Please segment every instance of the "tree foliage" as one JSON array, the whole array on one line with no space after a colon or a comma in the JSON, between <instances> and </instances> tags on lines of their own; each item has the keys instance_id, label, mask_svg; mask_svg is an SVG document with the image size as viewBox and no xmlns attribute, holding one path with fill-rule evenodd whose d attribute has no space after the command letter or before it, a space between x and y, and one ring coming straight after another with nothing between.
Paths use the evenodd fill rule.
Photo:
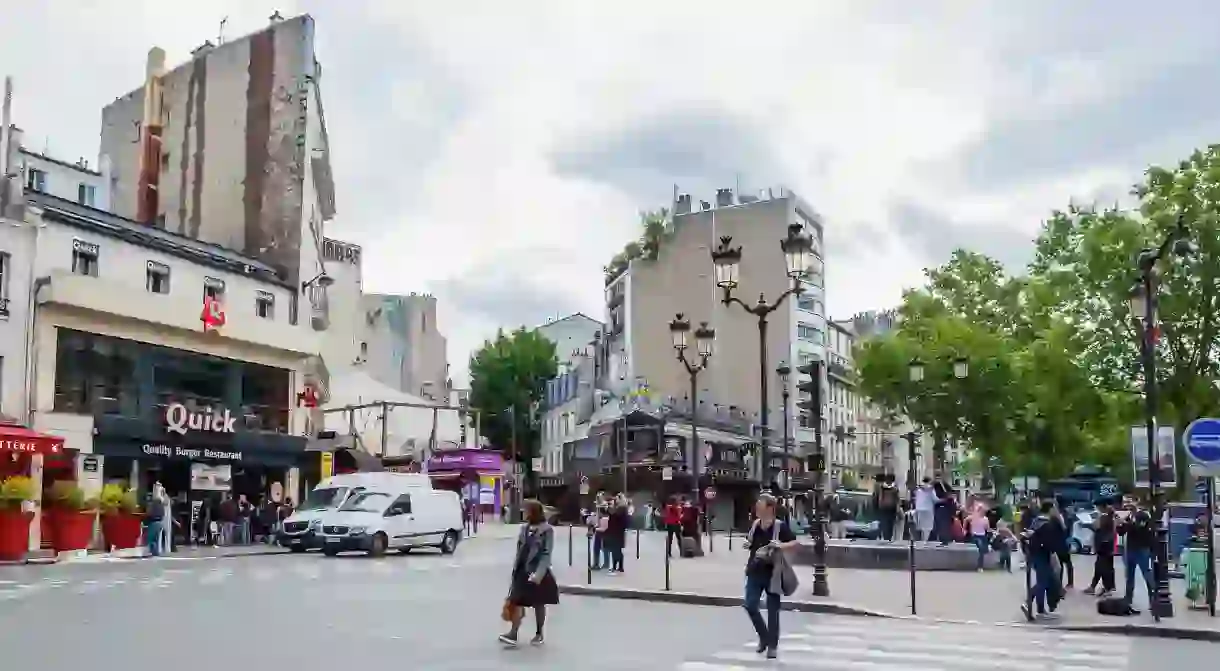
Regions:
<instances>
[{"instance_id":1,"label":"tree foliage","mask_svg":"<svg viewBox=\"0 0 1220 671\"><path fill-rule=\"evenodd\" d=\"M1157 348L1160 423L1181 429L1193 419L1220 411L1220 391L1214 383L1220 373L1220 284L1220 145L1194 152L1174 168L1151 167L1131 193L1138 201L1134 209L1073 206L1050 214L1034 243L1034 260L1022 275L1009 275L994 258L960 249L942 266L925 272L927 284L904 295L900 325L889 334L860 343L857 358L862 392L879 405L904 414L934 434L939 449L946 439L968 440L981 463L1001 463L1005 472L1055 477L1079 463L1104 464L1128 474L1128 427L1140 421L1142 376L1136 327L1129 310L1129 299L1138 277L1137 258L1141 249L1158 247L1181 216L1197 251L1185 258L1164 258L1159 265L1159 321L1161 336ZM915 357L926 363L926 381L918 386L908 380L908 363ZM951 360L961 355L971 363L966 380L954 379Z\"/></svg>"},{"instance_id":2,"label":"tree foliage","mask_svg":"<svg viewBox=\"0 0 1220 671\"><path fill-rule=\"evenodd\" d=\"M515 453L523 461L527 473L532 473L532 458L537 456L540 433L534 410L543 400L546 382L556 376L558 363L553 342L534 331L520 328L508 334L501 331L471 356L469 367L471 379L470 405L480 411L482 433L494 448L510 456L514 453L513 439L515 422Z\"/></svg>"},{"instance_id":3,"label":"tree foliage","mask_svg":"<svg viewBox=\"0 0 1220 671\"><path fill-rule=\"evenodd\" d=\"M610 284L627 269L632 261L641 260L656 261L661 247L668 234L667 227L669 216L669 208L661 208L657 210L640 212L640 237L627 243L622 251L614 256L604 270L606 285Z\"/></svg>"}]
</instances>

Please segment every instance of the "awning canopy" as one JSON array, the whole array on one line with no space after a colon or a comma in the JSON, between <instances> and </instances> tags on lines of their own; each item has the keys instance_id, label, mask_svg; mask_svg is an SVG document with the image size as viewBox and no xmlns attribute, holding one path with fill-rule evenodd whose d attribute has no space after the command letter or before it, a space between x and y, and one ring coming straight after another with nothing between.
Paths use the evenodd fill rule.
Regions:
<instances>
[{"instance_id":1,"label":"awning canopy","mask_svg":"<svg viewBox=\"0 0 1220 671\"><path fill-rule=\"evenodd\" d=\"M0 452L10 452L49 455L60 455L64 449L64 438L35 431L16 424L0 424Z\"/></svg>"},{"instance_id":2,"label":"awning canopy","mask_svg":"<svg viewBox=\"0 0 1220 671\"><path fill-rule=\"evenodd\" d=\"M397 456L415 453L424 448L440 449L448 443L455 447L462 447L462 431L459 413L451 409L432 410L433 406L444 408L444 404L431 401L398 390L381 383L362 371L350 368L330 374L330 400L324 407L326 429L346 434L354 431L359 437L360 444L370 452L386 456ZM382 408L374 404L382 402L388 403L386 417L382 417ZM372 405L349 411L344 411L346 407ZM422 407L394 407L396 403L413 405ZM476 432L469 431L470 438Z\"/></svg>"}]
</instances>

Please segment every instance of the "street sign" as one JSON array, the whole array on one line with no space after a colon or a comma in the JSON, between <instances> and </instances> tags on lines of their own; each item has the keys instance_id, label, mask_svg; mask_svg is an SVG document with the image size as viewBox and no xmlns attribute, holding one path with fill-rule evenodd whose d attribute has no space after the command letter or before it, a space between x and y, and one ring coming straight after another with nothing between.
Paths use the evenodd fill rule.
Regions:
<instances>
[{"instance_id":1,"label":"street sign","mask_svg":"<svg viewBox=\"0 0 1220 671\"><path fill-rule=\"evenodd\" d=\"M671 481L673 478L673 467L664 467L662 471L662 479L665 481Z\"/></svg>"},{"instance_id":2,"label":"street sign","mask_svg":"<svg viewBox=\"0 0 1220 671\"><path fill-rule=\"evenodd\" d=\"M1193 465L1192 471L1202 471L1214 474L1220 473L1220 419L1214 418L1200 418L1191 423L1183 433L1183 446Z\"/></svg>"},{"instance_id":3,"label":"street sign","mask_svg":"<svg viewBox=\"0 0 1220 671\"><path fill-rule=\"evenodd\" d=\"M717 493L715 487L708 487L705 491L705 498L708 500L714 500Z\"/></svg>"},{"instance_id":4,"label":"street sign","mask_svg":"<svg viewBox=\"0 0 1220 671\"><path fill-rule=\"evenodd\" d=\"M1160 426L1155 433L1155 450L1158 463L1158 482L1162 484L1176 484L1175 456L1177 443L1173 427ZM1146 426L1132 426L1131 431L1131 440L1130 444L1135 488L1140 489L1148 488L1150 484L1150 469Z\"/></svg>"}]
</instances>

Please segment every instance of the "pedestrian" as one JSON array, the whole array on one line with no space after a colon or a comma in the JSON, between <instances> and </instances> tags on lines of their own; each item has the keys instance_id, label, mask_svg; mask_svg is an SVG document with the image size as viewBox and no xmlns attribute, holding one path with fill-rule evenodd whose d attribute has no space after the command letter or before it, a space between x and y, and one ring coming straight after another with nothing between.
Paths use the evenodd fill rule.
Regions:
<instances>
[{"instance_id":1,"label":"pedestrian","mask_svg":"<svg viewBox=\"0 0 1220 671\"><path fill-rule=\"evenodd\" d=\"M1116 540L1116 526L1110 500L1101 498L1096 504L1097 515L1091 525L1093 532L1093 546L1096 557L1093 576L1089 587L1083 591L1091 596L1096 593L1098 597L1105 598L1112 597L1115 591L1114 553ZM1095 592L1100 583L1101 592Z\"/></svg>"},{"instance_id":2,"label":"pedestrian","mask_svg":"<svg viewBox=\"0 0 1220 671\"><path fill-rule=\"evenodd\" d=\"M678 538L681 543L681 517L682 509L675 498L671 498L664 511L663 520L666 532L666 555L672 557L672 550L674 538Z\"/></svg>"},{"instance_id":3,"label":"pedestrian","mask_svg":"<svg viewBox=\"0 0 1220 671\"><path fill-rule=\"evenodd\" d=\"M877 512L881 538L887 541L893 541L895 537L895 527L899 513L900 496L894 481L894 475L885 475L876 490L874 505Z\"/></svg>"},{"instance_id":4,"label":"pedestrian","mask_svg":"<svg viewBox=\"0 0 1220 671\"><path fill-rule=\"evenodd\" d=\"M1026 535L1027 561L1034 575L1034 581L1021 606L1022 611L1028 621L1033 622L1035 618L1034 608L1036 605L1036 617L1041 618L1053 615L1061 594L1056 567L1056 558L1064 537L1060 526L1053 521L1052 516L1054 505L1052 501L1045 501L1040 505L1039 515L1028 523Z\"/></svg>"},{"instance_id":5,"label":"pedestrian","mask_svg":"<svg viewBox=\"0 0 1220 671\"><path fill-rule=\"evenodd\" d=\"M163 551L163 527L167 513L166 499L163 487L160 482L155 482L145 510L145 536L150 556L155 557L160 556Z\"/></svg>"},{"instance_id":6,"label":"pedestrian","mask_svg":"<svg viewBox=\"0 0 1220 671\"><path fill-rule=\"evenodd\" d=\"M1019 542L1009 525L1002 519L997 522L995 534L992 544L999 554L998 562L999 568L1005 570L1009 573L1013 571L1012 564L1012 552Z\"/></svg>"},{"instance_id":7,"label":"pedestrian","mask_svg":"<svg viewBox=\"0 0 1220 671\"><path fill-rule=\"evenodd\" d=\"M915 491L915 528L917 535L916 539L922 541L932 540L935 527L935 494L929 477L924 477L921 486Z\"/></svg>"},{"instance_id":8,"label":"pedestrian","mask_svg":"<svg viewBox=\"0 0 1220 671\"><path fill-rule=\"evenodd\" d=\"M977 572L983 572L985 565L985 560L989 550L989 539L990 523L986 515L982 503L977 503L967 522L971 540L978 552L976 568Z\"/></svg>"},{"instance_id":9,"label":"pedestrian","mask_svg":"<svg viewBox=\"0 0 1220 671\"><path fill-rule=\"evenodd\" d=\"M1149 604L1154 602L1155 582L1152 575L1152 553L1155 546L1155 530L1150 512L1131 503L1126 519L1121 521L1118 526L1118 532L1124 539L1125 601L1129 607L1132 603L1135 585L1135 575L1137 568L1143 578L1149 597Z\"/></svg>"},{"instance_id":10,"label":"pedestrian","mask_svg":"<svg viewBox=\"0 0 1220 671\"><path fill-rule=\"evenodd\" d=\"M1069 511L1066 516L1061 508L1057 505L1051 515L1060 526L1063 536L1063 541L1056 554L1060 564L1059 578L1060 584L1064 585L1064 589L1072 589L1074 585L1074 569L1072 561L1071 547L1072 529L1073 525L1067 518L1075 516ZM1063 581L1066 576L1066 583Z\"/></svg>"},{"instance_id":11,"label":"pedestrian","mask_svg":"<svg viewBox=\"0 0 1220 671\"><path fill-rule=\"evenodd\" d=\"M776 567L776 553L785 551L796 544L796 537L789 526L777 517L777 503L775 498L768 494L761 494L755 505L756 518L748 535L749 556L747 560L744 601L743 605L759 638L757 652L766 654L767 659L776 659L780 633L780 616L781 594L772 590L773 573ZM764 595L766 599L767 619L763 619L760 610L760 603Z\"/></svg>"},{"instance_id":12,"label":"pedestrian","mask_svg":"<svg viewBox=\"0 0 1220 671\"><path fill-rule=\"evenodd\" d=\"M616 575L624 572L624 552L627 529L630 523L630 516L628 506L625 500L621 498L616 501L613 509L607 512L607 525L604 533L603 546L609 554L608 565L608 575Z\"/></svg>"},{"instance_id":13,"label":"pedestrian","mask_svg":"<svg viewBox=\"0 0 1220 671\"><path fill-rule=\"evenodd\" d=\"M498 637L501 643L515 648L525 608L534 608L536 632L530 642L532 646L544 643L544 629L548 605L559 604L558 587L550 568L554 539L554 530L545 518L543 505L538 500L531 499L524 502L525 523L519 535L506 607L509 611L511 629Z\"/></svg>"},{"instance_id":14,"label":"pedestrian","mask_svg":"<svg viewBox=\"0 0 1220 671\"><path fill-rule=\"evenodd\" d=\"M231 494L225 493L219 507L220 533L221 540L219 545L226 546L234 544L239 513L237 504Z\"/></svg>"}]
</instances>

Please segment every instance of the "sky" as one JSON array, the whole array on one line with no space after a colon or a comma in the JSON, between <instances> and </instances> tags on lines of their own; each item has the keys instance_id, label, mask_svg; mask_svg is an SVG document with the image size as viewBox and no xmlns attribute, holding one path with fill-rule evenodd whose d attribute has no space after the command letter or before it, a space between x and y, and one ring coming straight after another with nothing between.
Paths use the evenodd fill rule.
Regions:
<instances>
[{"instance_id":1,"label":"sky","mask_svg":"<svg viewBox=\"0 0 1220 671\"><path fill-rule=\"evenodd\" d=\"M500 327L533 326L575 311L603 317L602 265L639 232L638 211L669 205L674 187L709 201L717 187L790 187L815 207L826 221L827 306L832 318L897 305L903 289L920 284L922 269L942 263L957 246L983 251L1018 269L1031 258L1031 240L1049 211L1074 203L1115 203L1148 165L1171 163L1220 137L1220 41L1213 39L1220 3L1184 0L1158 5L1137 0L985 2L854 0L850 2L686 0L449 0L445 2L286 0L44 0L6 5L1 11L0 72L16 79L15 122L26 130L26 145L68 159L96 156L101 107L141 84L147 49L160 45L173 65L223 29L230 39L264 27L272 11L315 16L339 213L325 234L364 245L365 288L380 292L437 294L455 380L464 380L468 354Z\"/></svg>"}]
</instances>

